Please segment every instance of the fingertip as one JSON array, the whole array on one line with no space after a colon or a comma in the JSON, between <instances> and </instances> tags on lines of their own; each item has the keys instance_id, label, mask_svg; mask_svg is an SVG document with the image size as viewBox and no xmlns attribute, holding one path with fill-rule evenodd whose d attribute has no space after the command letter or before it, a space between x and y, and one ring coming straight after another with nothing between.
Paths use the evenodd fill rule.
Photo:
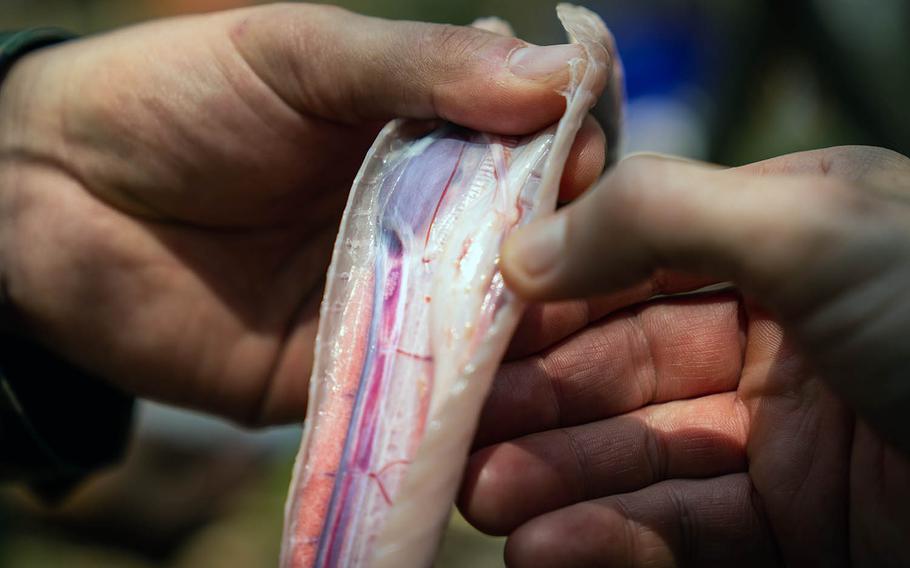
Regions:
<instances>
[{"instance_id":1,"label":"fingertip","mask_svg":"<svg viewBox=\"0 0 910 568\"><path fill-rule=\"evenodd\" d=\"M560 549L560 541L562 537L559 527L551 527L544 518L535 518L518 528L507 540L504 552L505 562L507 566L515 568L556 566L552 558L554 551Z\"/></svg>"},{"instance_id":2,"label":"fingertip","mask_svg":"<svg viewBox=\"0 0 910 568\"><path fill-rule=\"evenodd\" d=\"M606 135L594 116L588 115L574 141L567 160L561 181L559 193L559 202L568 202L577 198L596 182L604 169L606 157Z\"/></svg>"},{"instance_id":3,"label":"fingertip","mask_svg":"<svg viewBox=\"0 0 910 568\"><path fill-rule=\"evenodd\" d=\"M500 262L500 269L507 287L523 299L529 301L539 301L543 299L537 289L532 279L528 277L522 263L522 238L526 228L521 228L507 238L501 249Z\"/></svg>"},{"instance_id":4,"label":"fingertip","mask_svg":"<svg viewBox=\"0 0 910 568\"><path fill-rule=\"evenodd\" d=\"M561 269L566 255L567 229L567 221L563 213L559 212L551 216L534 222L515 231L504 243L501 253L501 269L507 285L522 298L533 301L539 301L560 298L558 291Z\"/></svg>"},{"instance_id":5,"label":"fingertip","mask_svg":"<svg viewBox=\"0 0 910 568\"><path fill-rule=\"evenodd\" d=\"M565 446L555 442L562 439L558 434L554 437L545 435L494 445L474 453L469 460L459 501L459 505L467 519L482 532L493 535L506 535L530 519L578 500L578 485L572 473Z\"/></svg>"},{"instance_id":6,"label":"fingertip","mask_svg":"<svg viewBox=\"0 0 910 568\"><path fill-rule=\"evenodd\" d=\"M475 528L488 535L501 536L509 533L510 523L502 517L508 510L501 506L499 497L503 489L508 487L508 480L503 478L501 469L492 464L497 447L493 446L478 451L471 455L468 461L457 500L457 504L462 514Z\"/></svg>"},{"instance_id":7,"label":"fingertip","mask_svg":"<svg viewBox=\"0 0 910 568\"><path fill-rule=\"evenodd\" d=\"M614 561L624 557L624 543L621 538L623 531L621 516L609 509L597 506L589 501L537 517L520 526L510 535L505 548L506 564L511 567L555 567L564 568L609 565Z\"/></svg>"}]
</instances>

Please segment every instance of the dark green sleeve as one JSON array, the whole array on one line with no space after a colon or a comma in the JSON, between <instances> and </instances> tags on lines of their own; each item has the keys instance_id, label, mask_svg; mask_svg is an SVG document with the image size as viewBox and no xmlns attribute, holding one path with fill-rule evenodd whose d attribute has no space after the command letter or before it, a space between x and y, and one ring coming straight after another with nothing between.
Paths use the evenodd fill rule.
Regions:
<instances>
[{"instance_id":1,"label":"dark green sleeve","mask_svg":"<svg viewBox=\"0 0 910 568\"><path fill-rule=\"evenodd\" d=\"M3 80L15 61L31 51L65 41L76 37L67 31L55 28L33 28L24 30L7 32L0 31L0 81Z\"/></svg>"},{"instance_id":2,"label":"dark green sleeve","mask_svg":"<svg viewBox=\"0 0 910 568\"><path fill-rule=\"evenodd\" d=\"M59 498L89 473L120 459L128 443L133 410L133 398L71 365L50 351L18 334L0 334L0 480L26 481L42 496L51 501ZM31 51L73 38L72 34L57 29L42 28L0 34L0 83L19 58Z\"/></svg>"}]
</instances>

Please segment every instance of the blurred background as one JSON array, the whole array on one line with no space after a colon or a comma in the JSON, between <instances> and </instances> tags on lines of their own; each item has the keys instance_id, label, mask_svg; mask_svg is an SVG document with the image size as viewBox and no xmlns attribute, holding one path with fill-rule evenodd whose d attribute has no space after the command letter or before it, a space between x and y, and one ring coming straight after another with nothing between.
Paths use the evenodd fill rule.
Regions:
<instances>
[{"instance_id":1,"label":"blurred background","mask_svg":"<svg viewBox=\"0 0 910 568\"><path fill-rule=\"evenodd\" d=\"M910 0L742 0L591 0L585 4L602 15L615 34L626 71L628 101L623 152L647 150L666 152L733 165L794 151L841 144L874 144L910 154L910 35ZM220 421L149 403L140 404L135 439L126 463L85 483L59 508L46 509L20 487L0 488L0 567L247 567L276 566L284 500L300 432L299 426L248 433ZM250 0L0 0L0 30L50 24L87 34L161 17L231 8L256 3ZM523 38L541 44L563 41L551 0L343 0L335 3L370 15L462 24L488 14L508 19ZM502 566L502 540L479 535L455 514L438 566Z\"/></svg>"}]
</instances>

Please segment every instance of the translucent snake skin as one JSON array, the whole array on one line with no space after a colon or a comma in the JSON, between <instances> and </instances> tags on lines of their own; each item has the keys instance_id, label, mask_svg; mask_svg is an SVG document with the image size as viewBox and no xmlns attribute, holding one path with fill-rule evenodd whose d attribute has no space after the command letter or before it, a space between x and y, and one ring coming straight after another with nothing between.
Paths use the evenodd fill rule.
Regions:
<instances>
[{"instance_id":1,"label":"translucent snake skin","mask_svg":"<svg viewBox=\"0 0 910 568\"><path fill-rule=\"evenodd\" d=\"M571 82L565 93L567 108L559 123L528 137L507 137L468 130L452 125L394 121L380 133L355 180L337 239L322 306L304 435L288 499L282 555L284 568L335 567L421 567L431 565L455 495L486 393L524 307L505 286L497 267L500 245L515 227L554 210L563 166L580 125L606 84L608 104L618 105L620 97L609 74L618 72L612 38L600 18L586 9L563 4L556 10L572 41L583 47L584 57L570 62ZM502 22L487 19L479 25L502 33L509 28Z\"/></svg>"}]
</instances>

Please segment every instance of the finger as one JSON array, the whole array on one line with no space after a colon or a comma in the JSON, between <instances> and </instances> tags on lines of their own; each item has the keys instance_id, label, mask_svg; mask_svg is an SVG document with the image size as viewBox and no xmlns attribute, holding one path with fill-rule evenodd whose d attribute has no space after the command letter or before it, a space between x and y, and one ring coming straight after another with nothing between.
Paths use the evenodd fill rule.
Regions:
<instances>
[{"instance_id":1,"label":"finger","mask_svg":"<svg viewBox=\"0 0 910 568\"><path fill-rule=\"evenodd\" d=\"M636 492L578 504L537 518L522 526L510 536L505 550L506 562L510 567L561 568L604 566L649 567L653 566L760 567L776 566L780 563L771 533L747 474L735 474L706 480L674 480L660 483Z\"/></svg>"},{"instance_id":2,"label":"finger","mask_svg":"<svg viewBox=\"0 0 910 568\"><path fill-rule=\"evenodd\" d=\"M506 534L531 518L585 500L637 490L657 482L673 478L712 477L746 470L746 448L748 414L733 391L691 400L652 405L629 414L584 425L542 432L486 448L475 453L469 460L460 501L465 516L480 529L495 534Z\"/></svg>"},{"instance_id":3,"label":"finger","mask_svg":"<svg viewBox=\"0 0 910 568\"><path fill-rule=\"evenodd\" d=\"M350 123L394 117L441 118L484 131L519 134L535 131L558 120L565 107L565 98L559 94L569 81L569 61L585 58L584 50L574 45L540 47L512 38L473 28L370 18L329 6L279 5L234 13L230 33L236 47L261 78L295 108L325 118Z\"/></svg>"},{"instance_id":4,"label":"finger","mask_svg":"<svg viewBox=\"0 0 910 568\"><path fill-rule=\"evenodd\" d=\"M657 296L690 292L717 282L713 280L698 276L662 271L656 271L651 277L631 287L612 294L580 300L532 304L525 312L521 322L514 335L506 356L506 360L517 359L540 351L568 337L579 330L615 311L629 307Z\"/></svg>"},{"instance_id":5,"label":"finger","mask_svg":"<svg viewBox=\"0 0 910 568\"><path fill-rule=\"evenodd\" d=\"M530 299L554 299L608 292L641 280L658 267L701 272L722 278L734 278L753 288L769 289L770 284L798 274L822 244L840 233L832 219L843 220L838 207L846 207L844 187L822 180L812 185L795 178L759 178L727 170L717 170L654 156L640 156L623 161L596 189L549 218L520 229L504 244L502 269L511 287Z\"/></svg>"},{"instance_id":6,"label":"finger","mask_svg":"<svg viewBox=\"0 0 910 568\"><path fill-rule=\"evenodd\" d=\"M566 162L559 190L559 201L564 202L572 201L579 196L594 183L603 171L605 160L606 139L603 130L593 116L588 115L582 125L576 137Z\"/></svg>"},{"instance_id":7,"label":"finger","mask_svg":"<svg viewBox=\"0 0 910 568\"><path fill-rule=\"evenodd\" d=\"M477 447L527 434L601 419L627 412L652 403L699 396L735 389L741 372L744 339L737 298L731 293L710 296L668 299L643 305L598 323L538 356L504 365L493 385L481 415L476 442Z\"/></svg>"}]
</instances>

